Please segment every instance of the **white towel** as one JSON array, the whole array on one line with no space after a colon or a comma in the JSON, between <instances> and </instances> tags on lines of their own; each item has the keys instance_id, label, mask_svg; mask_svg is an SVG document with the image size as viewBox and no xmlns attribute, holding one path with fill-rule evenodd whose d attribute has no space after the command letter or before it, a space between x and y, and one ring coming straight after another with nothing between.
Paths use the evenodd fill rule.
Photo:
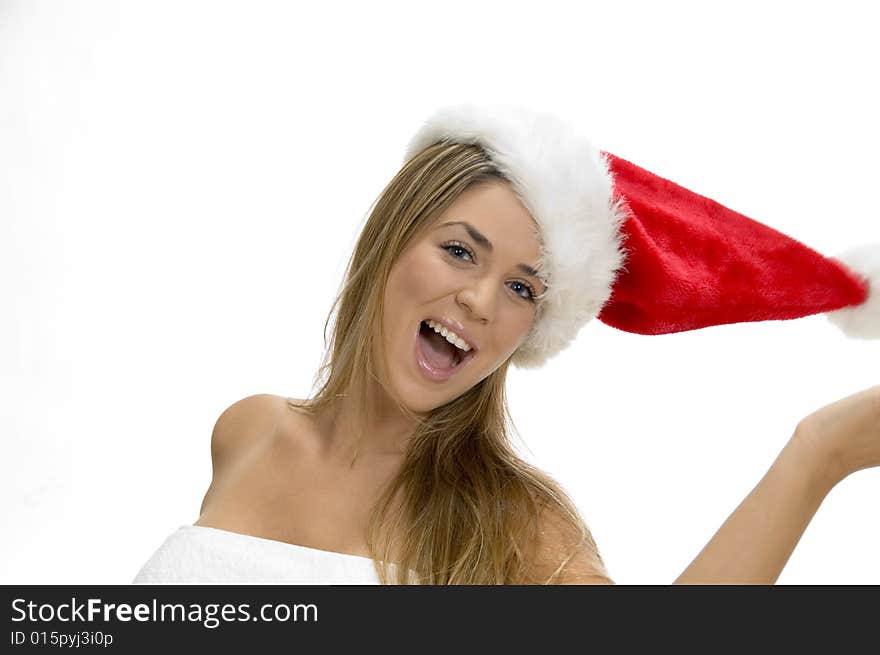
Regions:
<instances>
[{"instance_id":1,"label":"white towel","mask_svg":"<svg viewBox=\"0 0 880 655\"><path fill-rule=\"evenodd\" d=\"M184 525L169 536L143 566L133 580L133 584L181 584L185 583L262 584L370 585L379 584L371 558L316 549L204 526Z\"/></svg>"}]
</instances>

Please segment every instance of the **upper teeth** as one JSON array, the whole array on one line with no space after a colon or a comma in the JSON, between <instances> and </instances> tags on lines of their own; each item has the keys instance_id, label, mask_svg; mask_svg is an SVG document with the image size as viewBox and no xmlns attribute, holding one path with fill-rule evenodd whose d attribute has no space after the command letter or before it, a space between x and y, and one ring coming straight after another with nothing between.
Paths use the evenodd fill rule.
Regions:
<instances>
[{"instance_id":1,"label":"upper teeth","mask_svg":"<svg viewBox=\"0 0 880 655\"><path fill-rule=\"evenodd\" d=\"M425 323L436 332L440 334L448 341L460 349L466 352L471 351L471 346L463 339L447 328L431 320L426 320Z\"/></svg>"}]
</instances>

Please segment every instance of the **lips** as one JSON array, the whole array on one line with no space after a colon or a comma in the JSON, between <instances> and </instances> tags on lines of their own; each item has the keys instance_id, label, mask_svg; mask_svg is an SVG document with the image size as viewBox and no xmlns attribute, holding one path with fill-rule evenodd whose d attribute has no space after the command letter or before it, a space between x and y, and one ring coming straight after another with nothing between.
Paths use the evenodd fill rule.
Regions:
<instances>
[{"instance_id":1,"label":"lips","mask_svg":"<svg viewBox=\"0 0 880 655\"><path fill-rule=\"evenodd\" d=\"M422 322L420 321L416 328L414 338L414 354L417 367L425 377L434 382L442 382L447 380L452 377L464 368L474 357L476 352L473 348L467 352L460 352L461 359L458 364L453 367L447 368L439 368L432 365L428 362L421 348L421 342L420 333Z\"/></svg>"}]
</instances>

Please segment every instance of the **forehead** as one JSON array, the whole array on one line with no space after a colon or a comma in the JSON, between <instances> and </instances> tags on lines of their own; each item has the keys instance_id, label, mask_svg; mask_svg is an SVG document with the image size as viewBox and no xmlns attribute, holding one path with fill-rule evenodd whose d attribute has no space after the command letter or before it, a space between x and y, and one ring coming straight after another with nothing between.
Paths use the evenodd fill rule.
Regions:
<instances>
[{"instance_id":1,"label":"forehead","mask_svg":"<svg viewBox=\"0 0 880 655\"><path fill-rule=\"evenodd\" d=\"M515 258L532 263L539 257L540 234L538 225L515 193L505 181L491 181L466 189L448 208L433 219L430 228L432 232L439 230L468 232L463 225L445 226L450 222L467 222L491 241L493 255Z\"/></svg>"}]
</instances>

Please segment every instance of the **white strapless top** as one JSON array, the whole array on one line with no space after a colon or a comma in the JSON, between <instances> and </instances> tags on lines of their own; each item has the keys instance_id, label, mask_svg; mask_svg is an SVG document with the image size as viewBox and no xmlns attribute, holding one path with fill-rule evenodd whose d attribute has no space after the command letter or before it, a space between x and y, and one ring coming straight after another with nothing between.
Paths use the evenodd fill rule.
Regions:
<instances>
[{"instance_id":1,"label":"white strapless top","mask_svg":"<svg viewBox=\"0 0 880 655\"><path fill-rule=\"evenodd\" d=\"M326 585L377 585L379 581L370 558L301 546L205 526L184 525L169 536L141 568L131 584L303 584Z\"/></svg>"}]
</instances>

